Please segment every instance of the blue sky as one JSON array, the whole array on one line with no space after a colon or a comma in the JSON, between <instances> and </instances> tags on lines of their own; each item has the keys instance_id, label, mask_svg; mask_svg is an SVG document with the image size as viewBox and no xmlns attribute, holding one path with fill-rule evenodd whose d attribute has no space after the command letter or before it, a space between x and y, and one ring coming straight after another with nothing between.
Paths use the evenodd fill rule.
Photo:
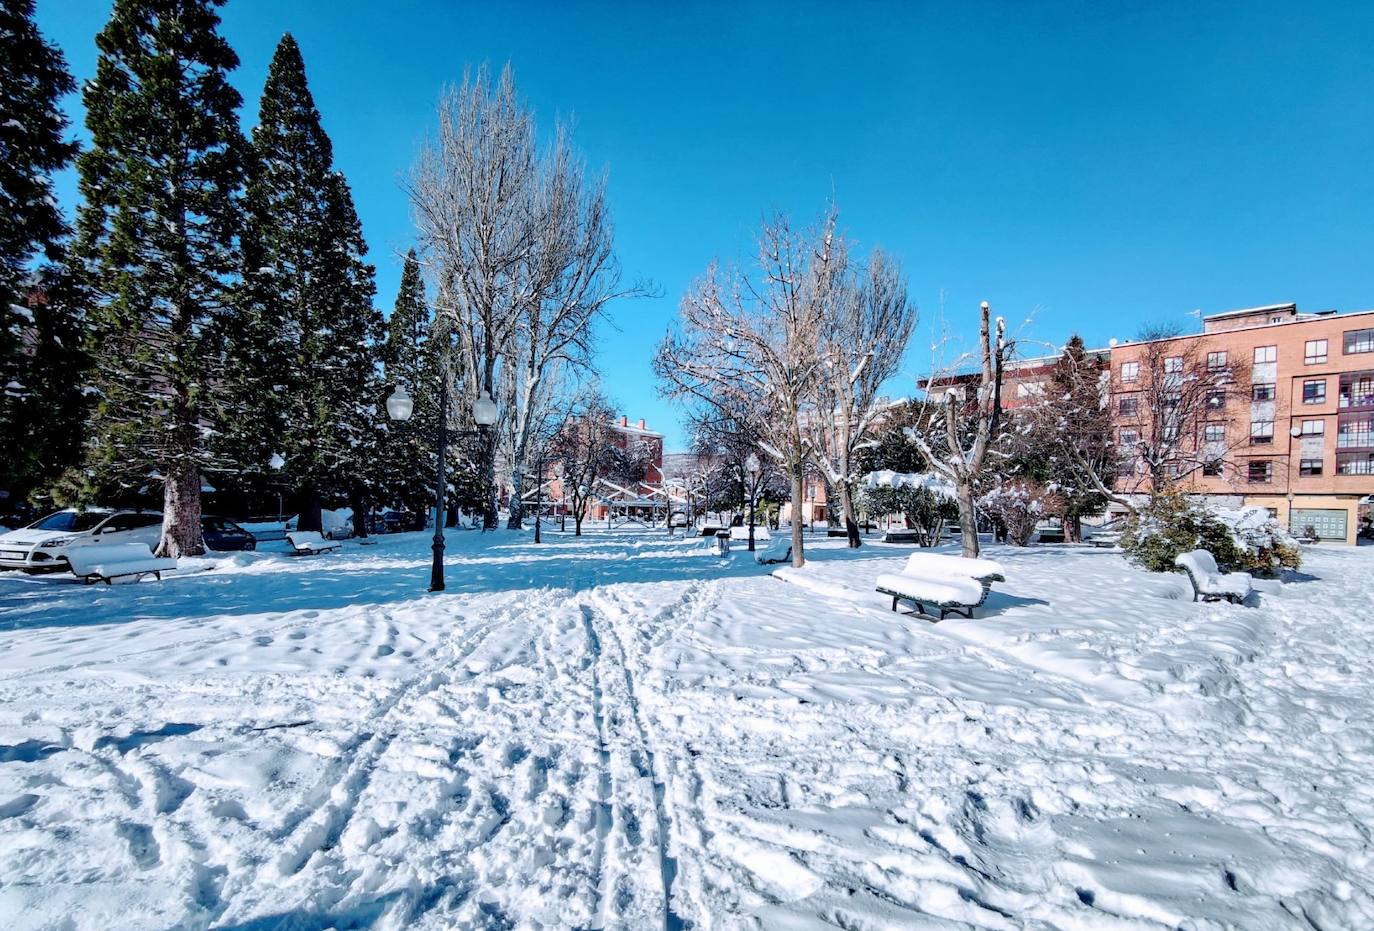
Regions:
<instances>
[{"instance_id":1,"label":"blue sky","mask_svg":"<svg viewBox=\"0 0 1374 931\"><path fill-rule=\"evenodd\" d=\"M811 219L834 197L845 230L865 248L879 244L902 260L923 318L908 367L891 389L904 394L927 362L939 317L954 333L969 333L979 300L987 299L1027 340L1058 344L1075 330L1092 344L1133 335L1143 322L1293 300L1309 310L1374 308L1374 4L1204 3L550 3L517 4L354 0L231 0L222 10L225 34L243 60L234 81L245 96L245 126L252 126L268 61L282 32L296 35L340 166L353 187L378 276L378 305L389 310L413 231L399 182L431 124L438 92L469 64L513 62L519 87L546 130L558 116L575 119L577 141L591 166L608 168L619 252L627 278L651 278L663 295L615 306L599 340L604 385L629 416L666 432L670 449L683 445L678 411L658 397L648 360L688 284L715 256L748 258L759 219L776 209ZM94 73L94 36L109 14L105 0L38 0L40 27L63 48L79 80ZM65 208L74 204L74 181L61 186Z\"/></svg>"}]
</instances>

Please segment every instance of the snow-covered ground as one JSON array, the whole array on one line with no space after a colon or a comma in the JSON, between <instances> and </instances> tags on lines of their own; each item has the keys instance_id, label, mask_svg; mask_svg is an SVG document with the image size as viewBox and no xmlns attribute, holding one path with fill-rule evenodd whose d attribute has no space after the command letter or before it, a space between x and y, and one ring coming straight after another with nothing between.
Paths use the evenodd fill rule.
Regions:
<instances>
[{"instance_id":1,"label":"snow-covered ground","mask_svg":"<svg viewBox=\"0 0 1374 931\"><path fill-rule=\"evenodd\" d=\"M53 578L0 577L0 928L33 928L959 928L1374 928L1374 550L1311 549L1297 582L1267 586L1256 607L1191 604L1181 578L1142 574L1113 553L1073 547L992 550L1009 573L976 621L895 616L871 580L898 567L910 548L817 541L807 569L770 574L740 553L726 566L700 541L595 529L587 536L451 535L447 593L427 595L428 538L404 534L318 558L242 553L159 583L89 587Z\"/></svg>"}]
</instances>

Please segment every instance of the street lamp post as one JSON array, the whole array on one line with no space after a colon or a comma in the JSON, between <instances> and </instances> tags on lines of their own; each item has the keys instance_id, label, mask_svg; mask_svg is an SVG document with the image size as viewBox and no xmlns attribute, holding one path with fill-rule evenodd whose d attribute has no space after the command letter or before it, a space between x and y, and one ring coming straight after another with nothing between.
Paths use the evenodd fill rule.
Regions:
<instances>
[{"instance_id":1,"label":"street lamp post","mask_svg":"<svg viewBox=\"0 0 1374 931\"><path fill-rule=\"evenodd\" d=\"M432 545L431 592L443 591L445 587L443 566L446 483L447 421L448 390L446 379L441 382L437 446L437 469L434 514L435 527ZM478 431L458 431L460 437L479 435L495 422L497 414L496 405L484 390L474 404L473 418L478 427ZM414 403L403 385L398 385L386 402L388 416L395 421L408 421L413 413Z\"/></svg>"},{"instance_id":2,"label":"street lamp post","mask_svg":"<svg viewBox=\"0 0 1374 931\"><path fill-rule=\"evenodd\" d=\"M534 541L535 545L541 543L541 524L543 471L543 460L544 452L541 444L537 452L536 477L536 513Z\"/></svg>"},{"instance_id":3,"label":"street lamp post","mask_svg":"<svg viewBox=\"0 0 1374 931\"><path fill-rule=\"evenodd\" d=\"M755 500L757 492L760 463L757 455L751 452L746 460L745 465L751 477L751 483L749 491L749 513L748 550L752 553L755 549Z\"/></svg>"}]
</instances>

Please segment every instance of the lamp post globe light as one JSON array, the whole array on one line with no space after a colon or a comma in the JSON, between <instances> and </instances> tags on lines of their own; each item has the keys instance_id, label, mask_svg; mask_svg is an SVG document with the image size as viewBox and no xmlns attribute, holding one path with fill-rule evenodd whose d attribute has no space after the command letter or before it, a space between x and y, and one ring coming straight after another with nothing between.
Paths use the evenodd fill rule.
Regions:
<instances>
[{"instance_id":1,"label":"lamp post globe light","mask_svg":"<svg viewBox=\"0 0 1374 931\"><path fill-rule=\"evenodd\" d=\"M755 538L754 534L755 520L754 510L760 469L760 462L756 454L751 452L745 461L745 466L751 477L751 482L749 492L749 511L748 550L752 553L755 549Z\"/></svg>"},{"instance_id":2,"label":"lamp post globe light","mask_svg":"<svg viewBox=\"0 0 1374 931\"><path fill-rule=\"evenodd\" d=\"M437 445L437 475L435 493L434 520L435 525L432 547L432 559L430 592L443 591L445 587L443 568L446 474L448 388L446 379L441 382ZM392 420L400 422L408 421L413 414L414 402L403 385L398 385L386 402L388 415ZM497 407L485 389L473 405L473 418L481 433L497 421ZM472 435L472 431L462 431L459 436Z\"/></svg>"}]
</instances>

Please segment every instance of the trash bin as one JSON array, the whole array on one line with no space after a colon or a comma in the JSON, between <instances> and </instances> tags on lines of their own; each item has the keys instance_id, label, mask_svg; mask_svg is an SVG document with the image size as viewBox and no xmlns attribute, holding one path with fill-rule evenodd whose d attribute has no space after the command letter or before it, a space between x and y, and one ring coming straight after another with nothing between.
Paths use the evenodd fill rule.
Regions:
<instances>
[{"instance_id":1,"label":"trash bin","mask_svg":"<svg viewBox=\"0 0 1374 931\"><path fill-rule=\"evenodd\" d=\"M715 535L717 552L720 557L728 557L730 552L730 544L731 538L729 530L718 530Z\"/></svg>"}]
</instances>

